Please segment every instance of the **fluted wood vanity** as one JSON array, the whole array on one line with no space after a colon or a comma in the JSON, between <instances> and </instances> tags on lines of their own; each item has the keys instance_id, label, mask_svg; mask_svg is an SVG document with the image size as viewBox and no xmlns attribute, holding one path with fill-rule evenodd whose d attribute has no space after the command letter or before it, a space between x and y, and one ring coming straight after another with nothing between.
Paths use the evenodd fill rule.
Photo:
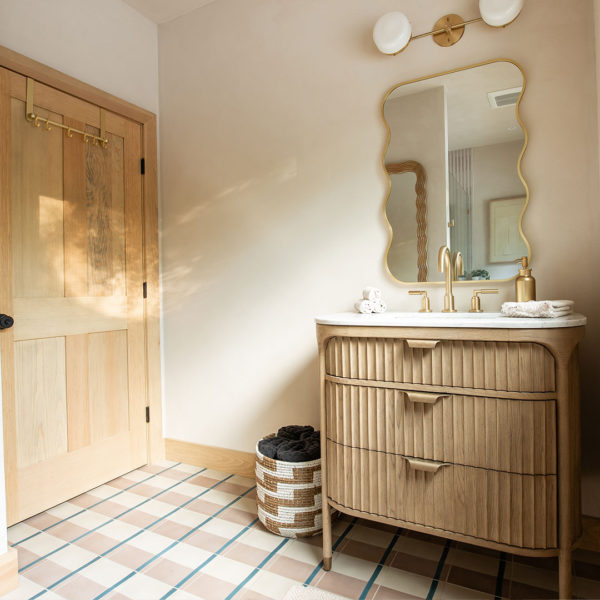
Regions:
<instances>
[{"instance_id":1,"label":"fluted wood vanity","mask_svg":"<svg viewBox=\"0 0 600 600\"><path fill-rule=\"evenodd\" d=\"M559 556L559 590L561 599L571 595L571 550L581 534L579 478L579 411L577 345L584 332L585 317L577 316L551 320L481 319L430 320L420 326L411 326L411 317L348 314L317 318L321 387L321 415L324 504L348 514L513 553L534 556ZM329 511L323 511L324 568L331 568L331 525Z\"/></svg>"}]
</instances>

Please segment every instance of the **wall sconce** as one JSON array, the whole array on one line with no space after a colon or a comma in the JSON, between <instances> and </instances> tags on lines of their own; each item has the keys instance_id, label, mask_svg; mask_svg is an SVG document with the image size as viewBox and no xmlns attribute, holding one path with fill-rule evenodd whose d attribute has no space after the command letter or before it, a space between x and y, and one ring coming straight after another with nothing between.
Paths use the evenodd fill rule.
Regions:
<instances>
[{"instance_id":1,"label":"wall sconce","mask_svg":"<svg viewBox=\"0 0 600 600\"><path fill-rule=\"evenodd\" d=\"M402 12L391 12L383 15L376 23L373 30L373 38L376 46L382 53L395 55L403 51L408 45L410 41L431 35L436 43L441 46L446 47L453 45L460 40L464 32L466 25L482 21L493 27L503 27L513 22L519 15L522 9L524 0L479 0L480 17L465 21L457 14L448 14L438 20L433 27L432 31L417 35L412 35L412 29L408 19Z\"/></svg>"}]
</instances>

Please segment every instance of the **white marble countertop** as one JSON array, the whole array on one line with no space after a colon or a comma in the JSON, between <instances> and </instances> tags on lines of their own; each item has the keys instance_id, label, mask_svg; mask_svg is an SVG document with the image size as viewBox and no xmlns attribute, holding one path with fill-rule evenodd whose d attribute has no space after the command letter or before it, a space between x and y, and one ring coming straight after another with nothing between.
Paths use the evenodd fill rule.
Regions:
<instances>
[{"instance_id":1,"label":"white marble countertop","mask_svg":"<svg viewBox=\"0 0 600 600\"><path fill-rule=\"evenodd\" d=\"M381 314L362 314L354 312L346 312L320 315L315 317L316 323L326 325L384 327L436 327L469 328L531 329L557 328L574 327L586 325L587 317L576 313L565 317L551 318L521 318L507 317L499 313L471 313L467 312L457 313L388 312Z\"/></svg>"}]
</instances>

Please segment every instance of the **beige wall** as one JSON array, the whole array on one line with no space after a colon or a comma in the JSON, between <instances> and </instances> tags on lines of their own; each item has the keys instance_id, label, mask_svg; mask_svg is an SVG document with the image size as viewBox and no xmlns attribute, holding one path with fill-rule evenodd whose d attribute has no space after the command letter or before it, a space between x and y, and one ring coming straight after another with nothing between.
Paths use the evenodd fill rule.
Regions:
<instances>
[{"instance_id":1,"label":"beige wall","mask_svg":"<svg viewBox=\"0 0 600 600\"><path fill-rule=\"evenodd\" d=\"M157 26L121 0L0 0L0 44L153 112L158 113Z\"/></svg>"},{"instance_id":2,"label":"beige wall","mask_svg":"<svg viewBox=\"0 0 600 600\"><path fill-rule=\"evenodd\" d=\"M385 163L396 163L414 159L424 167L427 180L427 253L428 281L443 280L444 275L437 272L437 254L440 247L448 242L447 215L447 152L446 99L444 86L440 86L424 91L386 100L384 108L384 115L391 132L390 141L385 158ZM416 263L416 210L414 216L410 213L410 219L414 224L415 241L413 245L414 260L411 267L407 269L390 263L390 271L401 281L416 282L418 278Z\"/></svg>"},{"instance_id":3,"label":"beige wall","mask_svg":"<svg viewBox=\"0 0 600 600\"><path fill-rule=\"evenodd\" d=\"M387 181L380 162L386 133L379 111L382 96L395 82L492 58L507 57L520 62L529 80L520 111L531 137L522 168L531 190L531 205L523 224L533 248L533 268L540 298L574 298L578 310L590 316L582 351L584 454L588 476L584 493L585 511L600 514L600 501L589 482L600 477L597 432L600 426L598 351L600 332L597 313L599 304L600 224L592 0L571 1L567 12L564 0L528 0L520 18L506 29L492 29L479 24L470 26L459 44L444 50L428 39L417 40L397 57L377 53L370 38L373 23L383 12L399 9L397 0L255 0L221 0L159 28L163 223L162 227L165 339L166 435L177 439L250 451L258 437L286 423L318 423L317 363L313 318L318 313L348 310L364 285L380 286L391 310L415 309L419 302L387 277L382 266L387 236L382 210ZM448 0L403 0L402 6L417 33L427 30L448 9ZM453 0L452 11L470 18L478 15L477 0ZM489 310L514 297L513 284L503 284L500 296L485 298ZM457 291L457 306L465 311L472 286L467 284ZM432 295L433 308L439 311L443 290L438 286Z\"/></svg>"}]
</instances>

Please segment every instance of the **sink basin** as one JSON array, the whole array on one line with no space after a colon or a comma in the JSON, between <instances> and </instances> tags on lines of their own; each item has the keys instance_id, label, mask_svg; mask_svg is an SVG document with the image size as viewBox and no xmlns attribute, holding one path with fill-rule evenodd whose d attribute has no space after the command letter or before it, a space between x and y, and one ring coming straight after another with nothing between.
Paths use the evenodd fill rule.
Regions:
<instances>
[{"instance_id":1,"label":"sink basin","mask_svg":"<svg viewBox=\"0 0 600 600\"><path fill-rule=\"evenodd\" d=\"M550 318L517 318L507 317L499 313L471 313L467 312L447 313L435 312L431 313L409 312L388 312L381 314L363 314L352 312L318 315L315 319L316 323L326 325L355 326L408 327L436 327L469 328L532 329L574 327L586 325L586 317L579 314L573 314L566 317Z\"/></svg>"}]
</instances>

